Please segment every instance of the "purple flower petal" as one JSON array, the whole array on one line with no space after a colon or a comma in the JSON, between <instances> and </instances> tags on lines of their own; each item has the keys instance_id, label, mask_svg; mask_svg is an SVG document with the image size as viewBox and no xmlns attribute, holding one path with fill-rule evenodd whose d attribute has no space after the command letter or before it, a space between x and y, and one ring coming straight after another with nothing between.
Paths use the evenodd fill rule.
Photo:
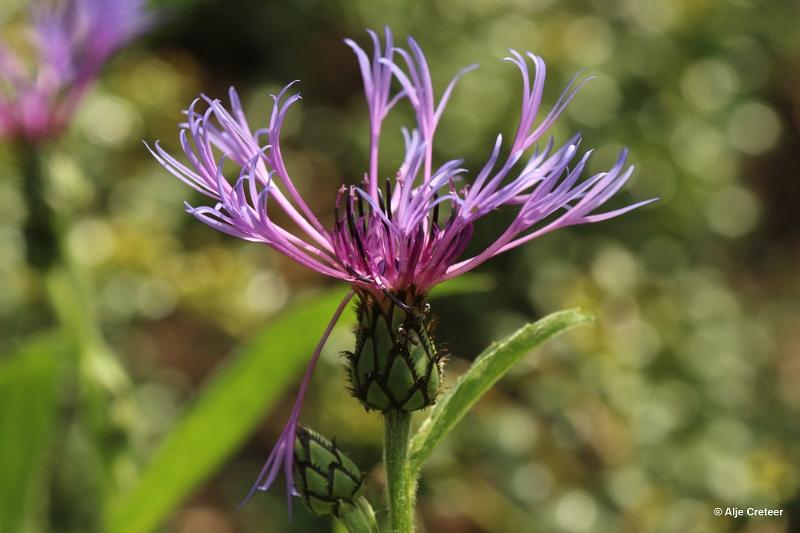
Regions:
<instances>
[{"instance_id":1,"label":"purple flower petal","mask_svg":"<svg viewBox=\"0 0 800 533\"><path fill-rule=\"evenodd\" d=\"M148 28L153 22L152 16L144 9L143 0L67 0L53 4L42 0L36 0L31 7L31 35L38 52L37 63L30 68L0 41L0 79L11 88L10 93L0 97L0 136L37 141L60 133L71 118L78 104L104 65L114 53Z\"/></svg>"}]
</instances>

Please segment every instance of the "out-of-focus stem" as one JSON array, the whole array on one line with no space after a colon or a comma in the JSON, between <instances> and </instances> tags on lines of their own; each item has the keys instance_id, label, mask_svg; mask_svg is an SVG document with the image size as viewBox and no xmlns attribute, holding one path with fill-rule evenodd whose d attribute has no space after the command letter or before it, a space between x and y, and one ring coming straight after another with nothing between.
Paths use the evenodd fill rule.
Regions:
<instances>
[{"instance_id":1,"label":"out-of-focus stem","mask_svg":"<svg viewBox=\"0 0 800 533\"><path fill-rule=\"evenodd\" d=\"M103 336L98 326L90 289L80 274L69 264L58 264L45 273L45 280L48 298L58 321L79 352L82 374L89 379L90 385L103 389L114 395L126 393L131 385L129 380Z\"/></svg>"},{"instance_id":2,"label":"out-of-focus stem","mask_svg":"<svg viewBox=\"0 0 800 533\"><path fill-rule=\"evenodd\" d=\"M387 479L387 489L391 528L391 533L412 533L414 529L414 486L415 482L410 471L408 461L408 447L410 436L410 428L411 414L398 411L389 411L384 414L384 461Z\"/></svg>"},{"instance_id":3,"label":"out-of-focus stem","mask_svg":"<svg viewBox=\"0 0 800 533\"><path fill-rule=\"evenodd\" d=\"M63 242L65 222L48 202L48 178L44 153L45 146L25 144L15 147L22 176L21 186L28 213L24 226L27 261L32 271L38 274L44 285L53 320L59 324L65 335L77 352L84 400L89 408L85 413L92 432L99 438L119 443L120 430L127 424L122 420L133 417L134 407L130 399L130 381L103 336L97 320L90 282L82 274ZM104 452L114 446L100 446ZM106 457L112 463L112 457ZM115 455L113 448L110 455Z\"/></svg>"},{"instance_id":4,"label":"out-of-focus stem","mask_svg":"<svg viewBox=\"0 0 800 533\"><path fill-rule=\"evenodd\" d=\"M126 377L106 343L98 326L90 284L80 271L63 242L64 231L58 226L65 226L67 221L59 220L59 214L48 204L48 182L42 145L22 144L16 147L22 175L22 188L28 212L24 227L27 260L30 267L41 276L45 284L50 306L57 320L80 352L82 368L103 387L113 392L118 392L129 385Z\"/></svg>"},{"instance_id":5,"label":"out-of-focus stem","mask_svg":"<svg viewBox=\"0 0 800 533\"><path fill-rule=\"evenodd\" d=\"M41 153L33 146L26 144L18 146L16 151L23 179L22 190L28 211L26 220L23 227L23 232L26 244L26 258L32 269L41 272L48 270L58 261L61 253L53 209L47 203L47 189Z\"/></svg>"}]
</instances>

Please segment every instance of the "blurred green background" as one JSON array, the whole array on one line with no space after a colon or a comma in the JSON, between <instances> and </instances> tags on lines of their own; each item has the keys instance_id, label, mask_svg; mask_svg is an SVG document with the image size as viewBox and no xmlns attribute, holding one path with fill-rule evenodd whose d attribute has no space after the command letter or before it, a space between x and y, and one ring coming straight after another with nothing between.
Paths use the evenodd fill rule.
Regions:
<instances>
[{"instance_id":1,"label":"blurred green background","mask_svg":"<svg viewBox=\"0 0 800 533\"><path fill-rule=\"evenodd\" d=\"M549 63L546 104L553 104L569 76L583 67L596 76L557 123L557 141L581 130L584 148L597 147L589 171L606 169L622 145L630 147L637 171L616 205L657 195L662 201L606 223L560 230L486 264L470 283L432 301L440 320L438 336L450 350L449 382L490 342L551 311L578 305L596 312L599 322L549 344L539 365L523 365L498 385L435 454L422 478L418 510L426 532L569 532L800 531L800 144L800 5L794 0L569 0L443 0L405 3L370 0L232 1L160 1L161 25L116 57L82 107L66 137L48 149L49 203L63 215L66 246L92 287L103 335L128 376L70 352L46 309L44 283L27 269L21 228L26 215L11 146L0 149L0 531L213 533L334 530L332 522L311 517L298 503L290 524L282 485L236 510L288 416L301 369L336 304L336 286L266 248L217 233L184 214L182 201L200 199L153 161L140 141L160 139L175 151L180 113L199 92L222 98L231 84L241 92L252 125L266 125L273 91L298 78L304 100L291 110L285 130L287 167L312 207L330 224L334 197L339 184L356 182L365 169L368 125L356 61L342 40L347 35L366 45L365 29L390 25L398 36L415 35L426 52L439 88L462 66L478 61L482 67L461 81L440 127L438 158L464 157L472 173L485 161L497 132L512 133L519 108L519 73L501 60L508 48L535 51ZM340 352L353 344L346 320L329 341L304 411L304 422L339 442L367 473L373 503L381 509L380 423L346 394ZM381 161L385 174L397 167L405 109L383 128L394 142ZM783 508L780 518L717 518L714 507ZM475 247L488 244L511 214L500 214L476 229ZM3 1L0 18L12 26L25 1Z\"/></svg>"}]
</instances>

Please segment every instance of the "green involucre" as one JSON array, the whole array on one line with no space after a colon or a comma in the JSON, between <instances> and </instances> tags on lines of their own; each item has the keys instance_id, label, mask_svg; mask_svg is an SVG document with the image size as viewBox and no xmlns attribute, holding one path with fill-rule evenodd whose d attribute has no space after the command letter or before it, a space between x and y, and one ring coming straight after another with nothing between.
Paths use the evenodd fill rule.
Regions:
<instances>
[{"instance_id":1,"label":"green involucre","mask_svg":"<svg viewBox=\"0 0 800 533\"><path fill-rule=\"evenodd\" d=\"M348 370L354 396L359 399L366 408L383 412L392 411L412 412L432 405L440 391L443 368L442 355L438 352L432 337L433 321L424 302L411 302L405 309L389 299L378 301L372 296L362 294L357 310L356 346L354 352L345 352L349 362Z\"/></svg>"},{"instance_id":2,"label":"green involucre","mask_svg":"<svg viewBox=\"0 0 800 533\"><path fill-rule=\"evenodd\" d=\"M339 516L345 505L356 505L356 501L362 492L364 482L362 473L352 460L339 450L335 444L310 429L300 426L295 439L294 478L295 486L306 506L312 513L319 516L330 515Z\"/></svg>"}]
</instances>

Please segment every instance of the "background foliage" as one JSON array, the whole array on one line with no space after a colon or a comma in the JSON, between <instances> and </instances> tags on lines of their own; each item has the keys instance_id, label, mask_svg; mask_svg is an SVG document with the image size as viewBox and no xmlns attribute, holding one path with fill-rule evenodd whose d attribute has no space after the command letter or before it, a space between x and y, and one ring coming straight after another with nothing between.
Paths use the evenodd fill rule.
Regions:
<instances>
[{"instance_id":1,"label":"background foliage","mask_svg":"<svg viewBox=\"0 0 800 533\"><path fill-rule=\"evenodd\" d=\"M131 380L105 401L92 392L65 340L32 334L52 328L41 281L25 268L20 181L9 146L0 147L0 524L4 531L149 531L212 533L289 530L283 492L278 489L236 510L289 412L295 379L334 305L324 279L298 268L274 252L212 232L183 213L182 200L195 198L147 155L140 141L158 139L176 149L180 111L201 91L220 98L233 83L241 92L253 124L266 122L271 92L299 77L304 101L292 109L285 130L288 167L314 209L332 221L332 199L341 183L355 183L365 167L368 125L356 64L342 37L365 39L364 28L390 24L398 35L414 34L425 49L440 87L461 65L482 63L458 88L440 129L439 158L464 156L473 172L488 155L495 132L510 132L518 110L519 84L514 68L499 61L509 47L532 50L548 60L549 104L572 73L584 67L597 76L572 104L554 132L560 140L581 129L586 147L598 147L589 170L607 167L620 145L629 145L638 169L619 203L658 195L663 201L602 225L561 230L485 265L479 291L465 287L434 300L454 377L490 342L557 308L580 306L597 313L599 323L549 345L537 364L524 364L498 384L435 453L422 480L420 513L428 532L575 531L792 531L800 528L800 277L800 174L800 10L794 0L569 0L440 0L414 3L369 0L223 1L162 0L162 25L115 59L85 104L66 138L52 148L48 167L54 183L49 202L75 221L64 229L68 249L95 287L97 312L106 338ZM328 345L303 419L346 449L367 472L372 491L381 491L379 423L343 392L345 381L338 352L353 343L345 322ZM784 508L782 519L729 519L712 516L715 506ZM290 530L319 531L333 526L298 509ZM25 1L3 1L0 16L5 28L13 28ZM392 173L400 148L398 132L384 156L382 172ZM491 224L478 226L476 242L486 244L499 229ZM180 441L196 453L169 452ZM399 132L402 113L384 129Z\"/></svg>"}]
</instances>

